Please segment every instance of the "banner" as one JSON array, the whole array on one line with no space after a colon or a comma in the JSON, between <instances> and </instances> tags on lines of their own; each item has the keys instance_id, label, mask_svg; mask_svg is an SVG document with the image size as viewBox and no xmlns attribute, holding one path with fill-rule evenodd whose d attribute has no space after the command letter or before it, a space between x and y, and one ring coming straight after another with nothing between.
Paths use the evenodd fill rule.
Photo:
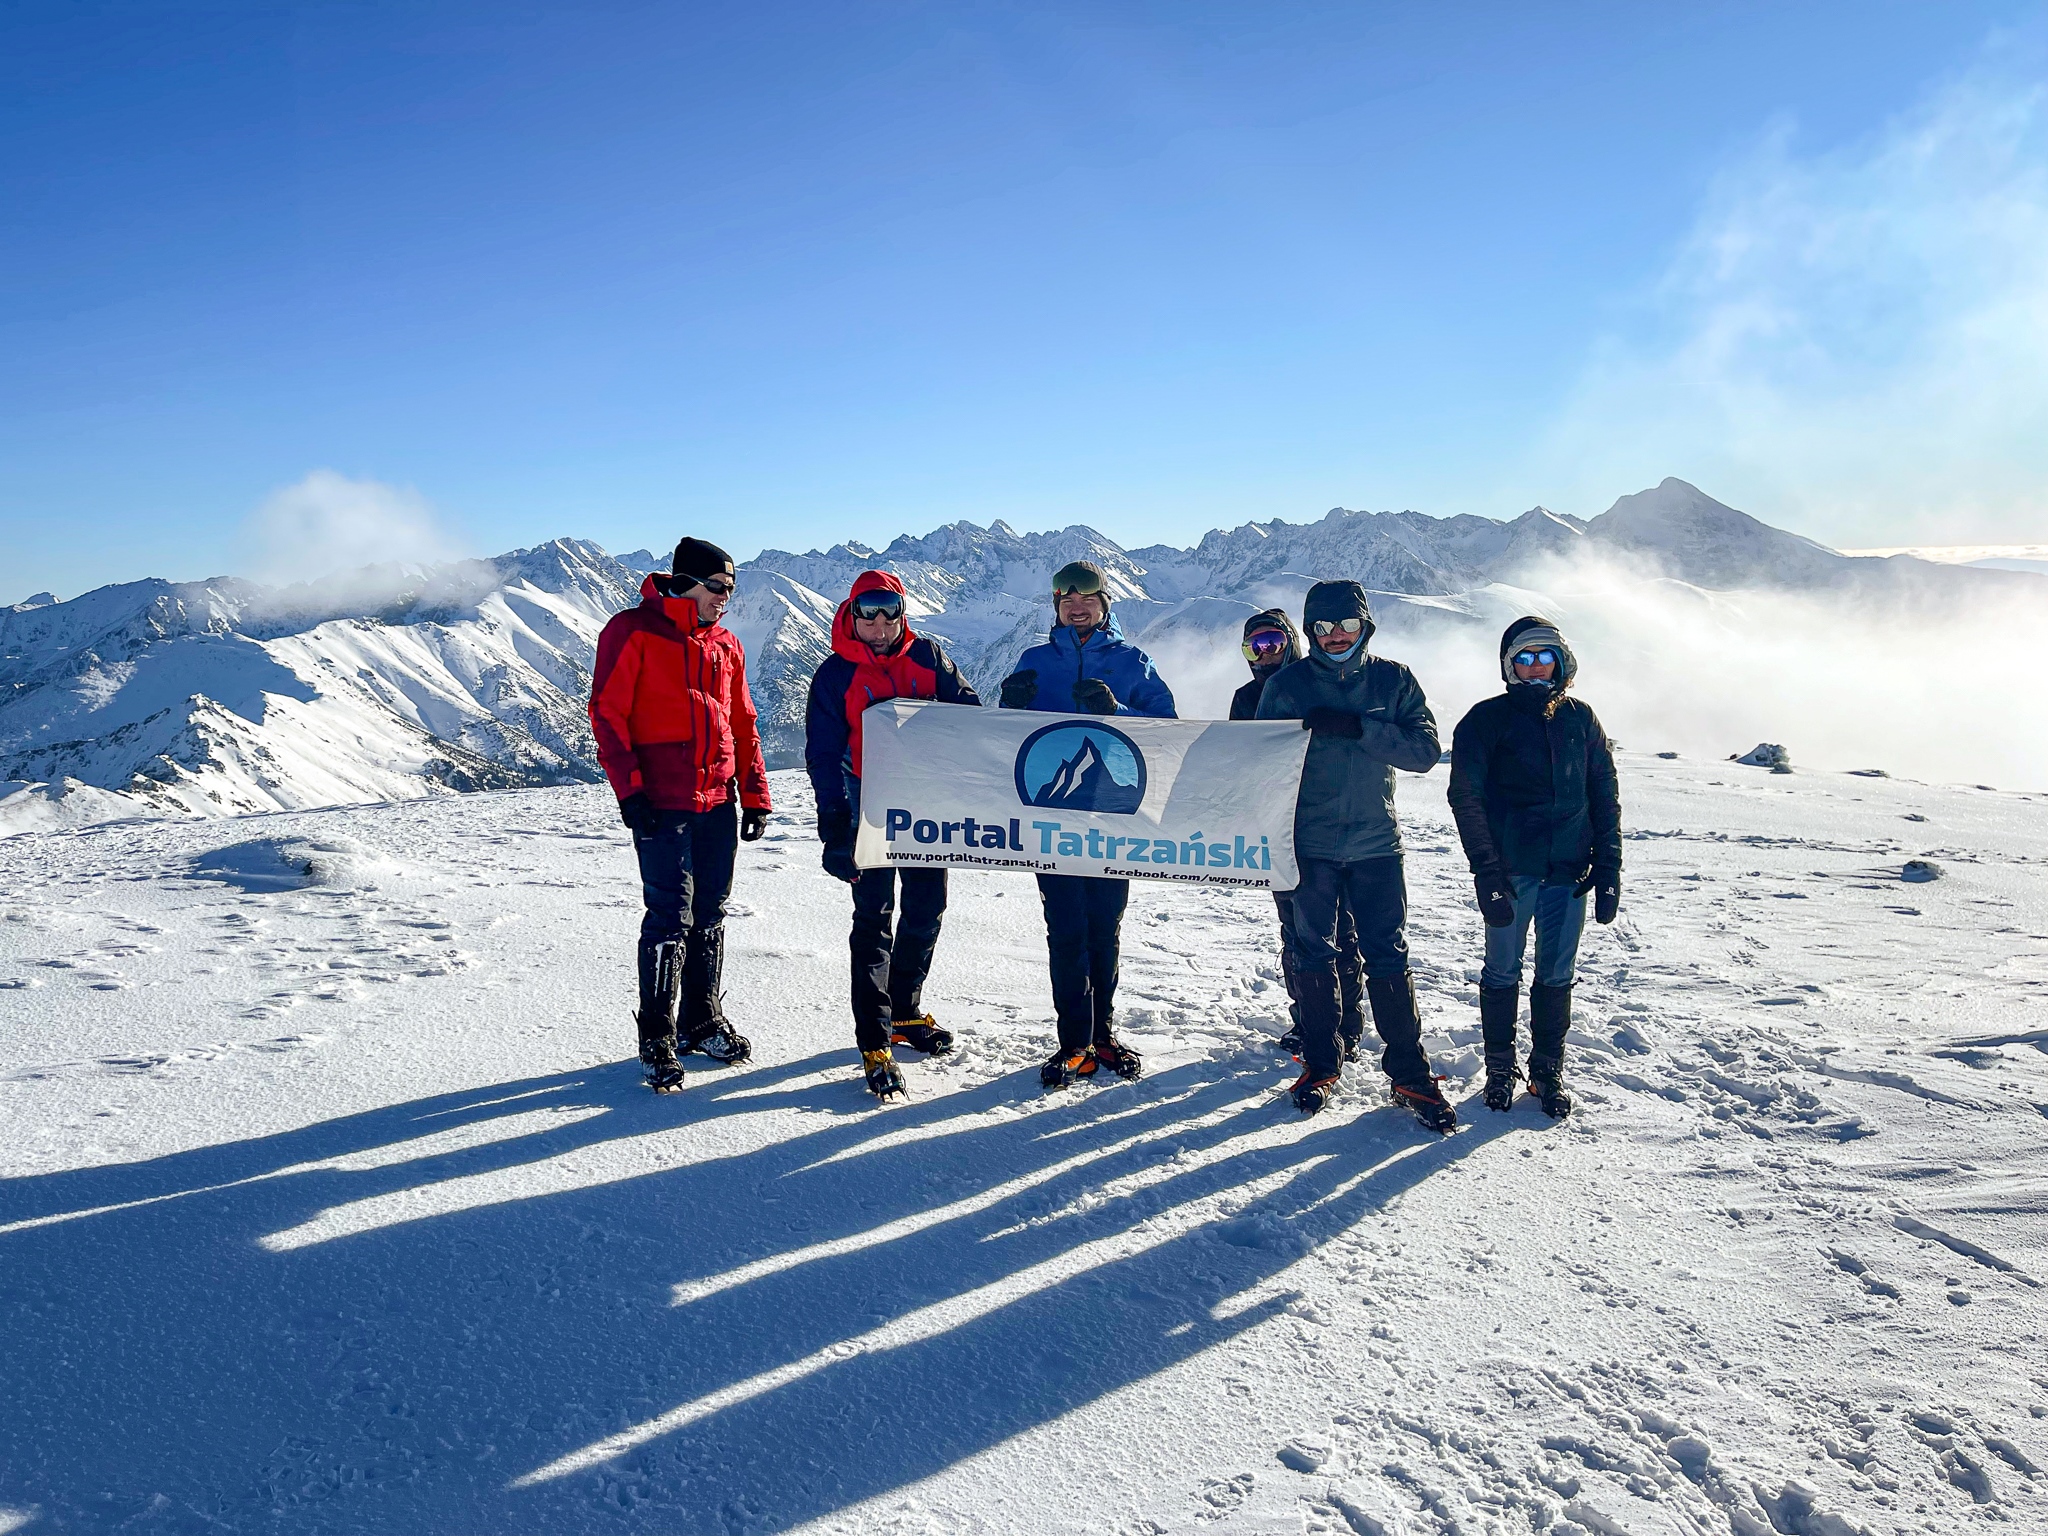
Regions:
<instances>
[{"instance_id":1,"label":"banner","mask_svg":"<svg viewBox=\"0 0 2048 1536\"><path fill-rule=\"evenodd\" d=\"M1291 889L1299 882L1292 837L1299 781L1310 735L1295 722L1214 722L1008 710L897 699L873 705L862 716L861 818L855 860L863 868L930 866L1001 869L1089 876L1133 876L1253 888Z\"/></svg>"}]
</instances>

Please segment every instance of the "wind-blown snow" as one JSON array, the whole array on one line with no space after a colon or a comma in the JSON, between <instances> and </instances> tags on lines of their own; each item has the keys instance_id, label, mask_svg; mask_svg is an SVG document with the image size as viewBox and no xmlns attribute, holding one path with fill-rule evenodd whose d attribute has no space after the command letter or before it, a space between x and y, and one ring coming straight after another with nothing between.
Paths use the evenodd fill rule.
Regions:
<instances>
[{"instance_id":1,"label":"wind-blown snow","mask_svg":"<svg viewBox=\"0 0 2048 1536\"><path fill-rule=\"evenodd\" d=\"M2048 1114L2048 799L1807 771L1792 774L1623 752L1628 864L1622 922L1589 931L1571 1057L1582 1113L1561 1125L1476 1104L1478 921L1436 776L1404 777L1415 954L1430 1046L1468 1128L1441 1141L1386 1104L1367 1069L1329 1112L1304 1122L1287 1105L1272 908L1263 895L1135 882L1120 1020L1152 1067L1140 1083L1041 1095L1033 1068L1052 1043L1036 890L1018 876L960 874L927 1003L963 1040L949 1064L907 1063L909 1103L876 1109L860 1087L845 1004L847 893L819 871L801 774L778 773L769 836L742 849L730 933L728 1010L758 1046L750 1067L693 1070L681 1097L650 1096L630 1062L630 944L640 908L630 852L601 785L526 789L345 809L39 831L0 842L0 1529L95 1531L947 1532L1930 1533L2048 1529L2044 1114ZM1905 883L1912 858L1945 877Z\"/></svg>"}]
</instances>

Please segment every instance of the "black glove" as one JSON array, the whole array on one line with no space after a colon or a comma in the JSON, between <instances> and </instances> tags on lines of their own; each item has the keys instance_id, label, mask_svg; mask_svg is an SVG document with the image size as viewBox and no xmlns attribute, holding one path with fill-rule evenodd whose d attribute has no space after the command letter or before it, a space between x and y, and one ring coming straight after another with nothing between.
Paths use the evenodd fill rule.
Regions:
<instances>
[{"instance_id":1,"label":"black glove","mask_svg":"<svg viewBox=\"0 0 2048 1536\"><path fill-rule=\"evenodd\" d=\"M1037 695L1037 675L1035 669L1026 669L1014 673L1004 679L1000 686L999 707L1007 709L1023 709L1031 707Z\"/></svg>"},{"instance_id":2,"label":"black glove","mask_svg":"<svg viewBox=\"0 0 2048 1536\"><path fill-rule=\"evenodd\" d=\"M635 792L619 802L619 812L622 823L636 836L652 835L658 828L659 812L645 792Z\"/></svg>"},{"instance_id":3,"label":"black glove","mask_svg":"<svg viewBox=\"0 0 2048 1536\"><path fill-rule=\"evenodd\" d=\"M854 825L852 811L848 805L820 808L818 820L819 837L823 845L822 864L826 872L835 878L852 884L859 879L861 872L854 859Z\"/></svg>"},{"instance_id":4,"label":"black glove","mask_svg":"<svg viewBox=\"0 0 2048 1536\"><path fill-rule=\"evenodd\" d=\"M768 810L757 808L743 808L739 836L741 841L750 842L759 840L765 831L769 815Z\"/></svg>"},{"instance_id":5,"label":"black glove","mask_svg":"<svg viewBox=\"0 0 2048 1536\"><path fill-rule=\"evenodd\" d=\"M1594 916L1597 923L1607 925L1613 923L1618 915L1620 896L1620 871L1596 871L1594 878Z\"/></svg>"},{"instance_id":6,"label":"black glove","mask_svg":"<svg viewBox=\"0 0 2048 1536\"><path fill-rule=\"evenodd\" d=\"M1498 872L1476 874L1474 878L1477 903L1487 925L1493 927L1510 927L1516 916L1511 882L1505 874Z\"/></svg>"},{"instance_id":7,"label":"black glove","mask_svg":"<svg viewBox=\"0 0 2048 1536\"><path fill-rule=\"evenodd\" d=\"M1072 698L1075 710L1102 715L1112 715L1118 712L1120 702L1106 682L1099 679L1082 679L1075 684L1072 690Z\"/></svg>"},{"instance_id":8,"label":"black glove","mask_svg":"<svg viewBox=\"0 0 2048 1536\"><path fill-rule=\"evenodd\" d=\"M1302 729L1358 740L1362 735L1362 721L1360 717L1348 711L1326 706L1319 706L1308 711L1302 720Z\"/></svg>"},{"instance_id":9,"label":"black glove","mask_svg":"<svg viewBox=\"0 0 2048 1536\"><path fill-rule=\"evenodd\" d=\"M1589 866L1574 884L1572 890L1572 895L1574 899L1582 898L1592 890L1597 878L1596 872Z\"/></svg>"}]
</instances>

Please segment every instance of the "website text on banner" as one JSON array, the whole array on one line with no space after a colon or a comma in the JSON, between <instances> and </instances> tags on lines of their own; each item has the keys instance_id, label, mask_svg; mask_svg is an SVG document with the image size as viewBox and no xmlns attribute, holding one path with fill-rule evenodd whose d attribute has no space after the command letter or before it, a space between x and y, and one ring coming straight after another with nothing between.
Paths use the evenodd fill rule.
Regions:
<instances>
[{"instance_id":1,"label":"website text on banner","mask_svg":"<svg viewBox=\"0 0 2048 1536\"><path fill-rule=\"evenodd\" d=\"M863 715L862 786L856 861L863 868L934 865L1090 876L1136 876L1262 889L1291 889L1299 882L1293 847L1295 801L1309 737L1296 722L1215 722L998 710L898 699L874 705Z\"/></svg>"}]
</instances>

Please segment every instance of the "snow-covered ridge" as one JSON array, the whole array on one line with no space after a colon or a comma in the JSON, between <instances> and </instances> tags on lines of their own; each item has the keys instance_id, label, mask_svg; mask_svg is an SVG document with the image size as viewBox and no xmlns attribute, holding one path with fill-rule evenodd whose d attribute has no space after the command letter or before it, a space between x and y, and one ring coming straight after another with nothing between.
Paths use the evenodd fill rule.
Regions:
<instances>
[{"instance_id":1,"label":"snow-covered ridge","mask_svg":"<svg viewBox=\"0 0 2048 1536\"><path fill-rule=\"evenodd\" d=\"M584 708L597 635L609 615L635 602L641 576L666 558L644 549L616 559L589 541L565 539L497 557L428 567L378 566L280 590L233 578L123 583L59 603L45 592L0 613L0 831L129 815L241 814L487 788L593 781L599 775ZM1866 587L1923 599L2039 585L2033 575L1844 555L1766 525L1670 478L1585 522L1538 507L1509 520L1333 510L1313 523L1253 523L1208 533L1193 546L1127 549L1084 525L1038 534L960 522L874 550L854 543L798 554L769 549L748 564L727 621L743 641L772 765L798 761L808 677L828 651L833 610L860 570L883 566L903 578L916 625L944 641L972 681L988 690L1046 627L1046 575L1071 559L1092 559L1107 572L1127 635L1183 659L1175 684L1189 713L1218 709L1213 664L1235 669L1236 629L1257 608L1296 603L1312 580L1343 575L1366 583L1390 638L1482 629L1539 600L1526 584L1591 550L1697 589Z\"/></svg>"}]
</instances>

